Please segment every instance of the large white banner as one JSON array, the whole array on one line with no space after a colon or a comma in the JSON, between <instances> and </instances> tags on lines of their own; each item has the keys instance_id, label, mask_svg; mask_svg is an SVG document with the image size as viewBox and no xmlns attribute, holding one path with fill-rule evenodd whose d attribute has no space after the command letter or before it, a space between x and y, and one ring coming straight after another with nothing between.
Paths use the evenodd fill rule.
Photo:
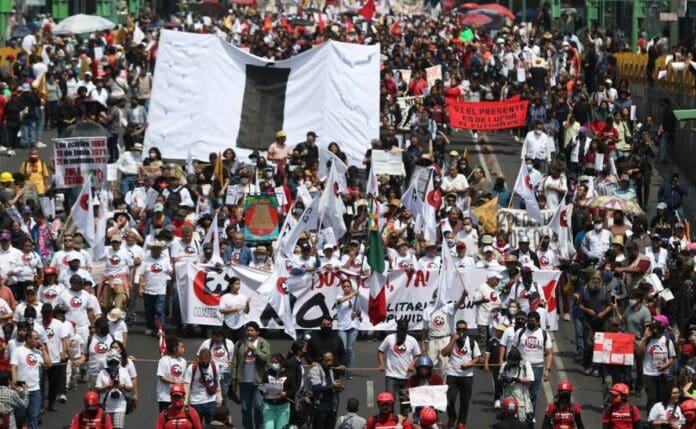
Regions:
<instances>
[{"instance_id":1,"label":"large white banner","mask_svg":"<svg viewBox=\"0 0 696 429\"><path fill-rule=\"evenodd\" d=\"M185 159L189 149L195 159L207 160L209 153L234 147L239 159L244 158L254 149L265 151L274 140L276 132L282 129L288 133L286 142L291 148L305 140L307 131L315 131L318 135L317 143L324 148L332 141L338 142L351 164L359 164L371 139L379 137L379 87L380 45L369 46L329 41L288 60L271 61L248 54L214 35L203 35L163 30L161 34L148 117L148 127L145 138L145 152L154 145L161 150L165 158Z\"/></svg>"},{"instance_id":2,"label":"large white banner","mask_svg":"<svg viewBox=\"0 0 696 429\"><path fill-rule=\"evenodd\" d=\"M345 278L361 288L357 304L360 310L360 329L388 331L396 329L396 320L403 318L409 319L411 329L423 328L423 316L426 309L434 303L434 294L437 290L438 271L417 270L413 271L396 270L388 273L386 286L387 310L387 320L377 325L372 325L367 314L369 294L369 287L359 275L344 271L321 271L311 274L288 276L279 280L279 290L288 290L297 329L317 329L323 316L336 317L336 297L341 293L340 284ZM283 325L276 312L268 303L268 299L256 291L272 273L240 265L227 266L220 272L192 264L181 263L176 266L178 290L181 304L183 322L188 324L221 325L221 317L217 309L220 298L230 278L237 277L241 282L240 294L250 297L250 311L247 317L266 328L279 329ZM474 293L486 279L486 269L462 269L456 274L461 276L468 292L463 309L456 313L454 320L464 319L470 327L475 326L475 309L472 303ZM560 271L536 271L533 277L544 289L551 330L557 330L555 287ZM445 301L455 301L462 295L461 282L455 282Z\"/></svg>"}]
</instances>

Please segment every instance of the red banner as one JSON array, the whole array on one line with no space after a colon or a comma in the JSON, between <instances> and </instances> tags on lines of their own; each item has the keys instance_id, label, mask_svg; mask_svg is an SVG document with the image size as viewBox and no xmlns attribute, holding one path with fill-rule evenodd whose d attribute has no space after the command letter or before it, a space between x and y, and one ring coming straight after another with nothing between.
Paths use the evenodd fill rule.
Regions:
<instances>
[{"instance_id":1,"label":"red banner","mask_svg":"<svg viewBox=\"0 0 696 429\"><path fill-rule=\"evenodd\" d=\"M525 124L528 105L528 101L501 101L497 102L456 102L449 104L450 127L458 129L468 129L478 131L493 131L519 127Z\"/></svg>"},{"instance_id":2,"label":"red banner","mask_svg":"<svg viewBox=\"0 0 696 429\"><path fill-rule=\"evenodd\" d=\"M634 362L634 348L635 338L633 334L603 332L596 332L594 337L593 354L593 362L602 364L632 366Z\"/></svg>"}]
</instances>

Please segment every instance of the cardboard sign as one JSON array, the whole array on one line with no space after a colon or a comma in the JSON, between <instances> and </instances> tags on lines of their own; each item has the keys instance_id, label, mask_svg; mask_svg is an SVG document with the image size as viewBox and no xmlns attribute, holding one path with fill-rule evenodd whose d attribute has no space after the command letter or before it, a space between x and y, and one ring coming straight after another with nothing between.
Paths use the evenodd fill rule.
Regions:
<instances>
[{"instance_id":1,"label":"cardboard sign","mask_svg":"<svg viewBox=\"0 0 696 429\"><path fill-rule=\"evenodd\" d=\"M593 363L607 364L614 365L632 366L634 362L634 351L635 337L633 334L604 332L596 332L594 337L593 358Z\"/></svg>"},{"instance_id":2,"label":"cardboard sign","mask_svg":"<svg viewBox=\"0 0 696 429\"><path fill-rule=\"evenodd\" d=\"M107 176L107 164L108 158L107 141L105 137L79 137L75 138L63 138L53 139L54 145L55 176L57 188L66 188L82 186L86 178L91 175L93 186L99 187L105 183Z\"/></svg>"},{"instance_id":3,"label":"cardboard sign","mask_svg":"<svg viewBox=\"0 0 696 429\"><path fill-rule=\"evenodd\" d=\"M435 85L436 80L442 80L442 69L441 65L435 65L425 69L426 73L426 78L429 88Z\"/></svg>"},{"instance_id":4,"label":"cardboard sign","mask_svg":"<svg viewBox=\"0 0 696 429\"><path fill-rule=\"evenodd\" d=\"M152 178L155 177L159 177L161 174L161 168L157 166L144 166L140 169L142 175L148 177Z\"/></svg>"},{"instance_id":5,"label":"cardboard sign","mask_svg":"<svg viewBox=\"0 0 696 429\"><path fill-rule=\"evenodd\" d=\"M228 186L226 192L225 201L225 205L234 205L238 204L239 200L244 196L244 193L238 185Z\"/></svg>"},{"instance_id":6,"label":"cardboard sign","mask_svg":"<svg viewBox=\"0 0 696 429\"><path fill-rule=\"evenodd\" d=\"M372 165L376 174L378 175L385 174L395 176L405 176L406 174L403 162L403 153L400 151L393 151L375 150L373 149L371 153L372 159Z\"/></svg>"},{"instance_id":7,"label":"cardboard sign","mask_svg":"<svg viewBox=\"0 0 696 429\"><path fill-rule=\"evenodd\" d=\"M424 407L428 406L441 411L446 411L447 407L447 395L448 385L433 385L431 386L422 386L411 388L409 388L409 397L410 403L412 408L420 407Z\"/></svg>"},{"instance_id":8,"label":"cardboard sign","mask_svg":"<svg viewBox=\"0 0 696 429\"><path fill-rule=\"evenodd\" d=\"M423 96L408 96L404 97L397 97L396 101L401 113L402 120L400 124L397 124L399 130L409 130L408 123L404 123L408 120L408 114L411 107L415 105L418 99L423 100Z\"/></svg>"},{"instance_id":9,"label":"cardboard sign","mask_svg":"<svg viewBox=\"0 0 696 429\"><path fill-rule=\"evenodd\" d=\"M464 102L456 101L448 105L450 120L450 127L458 129L466 129L480 131L493 131L519 127L525 124L528 105L528 101L509 101L487 102Z\"/></svg>"}]
</instances>

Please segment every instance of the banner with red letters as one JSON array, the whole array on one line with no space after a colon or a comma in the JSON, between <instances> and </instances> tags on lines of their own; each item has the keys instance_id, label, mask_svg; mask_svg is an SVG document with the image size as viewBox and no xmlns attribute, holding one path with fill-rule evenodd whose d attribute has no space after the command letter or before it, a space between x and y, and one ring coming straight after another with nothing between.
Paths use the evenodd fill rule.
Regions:
<instances>
[{"instance_id":1,"label":"banner with red letters","mask_svg":"<svg viewBox=\"0 0 696 429\"><path fill-rule=\"evenodd\" d=\"M337 312L336 299L341 293L340 286L343 280L348 280L361 291L358 298L354 303L356 310L356 325L362 330L390 331L396 329L396 321L403 318L409 320L411 329L423 328L424 313L433 304L439 276L438 267L431 270L396 270L388 273L386 287L387 301L387 320L377 325L372 325L367 315L369 295L369 287L364 282L366 278L355 272L322 270L301 275L288 275L283 280L288 293L297 329L317 329L323 316L335 317ZM235 277L241 280L240 294L249 297L250 312L246 315L249 321L255 321L265 328L278 329L282 327L282 322L275 310L268 302L268 298L256 292L272 273L240 265L229 265L220 270L188 263L178 263L176 267L178 292L181 305L183 323L221 326L222 318L218 310L219 303L230 279ZM463 308L455 316L456 320L463 319L471 326L475 326L475 308L471 301L475 291L485 280L486 269L467 269L460 271L469 293ZM553 330L557 329L555 292L555 283L560 275L559 271L539 271L534 273L534 280L544 287L550 323ZM447 300L457 300L463 291L451 288Z\"/></svg>"},{"instance_id":2,"label":"banner with red letters","mask_svg":"<svg viewBox=\"0 0 696 429\"><path fill-rule=\"evenodd\" d=\"M466 129L478 131L493 131L519 127L525 124L528 105L528 101L507 101L487 102L453 102L448 105L450 124L451 127L457 129Z\"/></svg>"}]
</instances>

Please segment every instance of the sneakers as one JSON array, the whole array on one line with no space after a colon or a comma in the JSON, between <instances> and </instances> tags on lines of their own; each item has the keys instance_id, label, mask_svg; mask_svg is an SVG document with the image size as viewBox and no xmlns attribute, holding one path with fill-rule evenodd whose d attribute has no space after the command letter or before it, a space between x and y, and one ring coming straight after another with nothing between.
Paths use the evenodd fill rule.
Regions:
<instances>
[{"instance_id":1,"label":"sneakers","mask_svg":"<svg viewBox=\"0 0 696 429\"><path fill-rule=\"evenodd\" d=\"M67 401L67 399L66 395L62 394L60 394L57 399L58 402L62 404L65 404Z\"/></svg>"},{"instance_id":2,"label":"sneakers","mask_svg":"<svg viewBox=\"0 0 696 429\"><path fill-rule=\"evenodd\" d=\"M570 321L571 319L571 317L569 313L565 313L563 317L563 320L566 321Z\"/></svg>"},{"instance_id":3,"label":"sneakers","mask_svg":"<svg viewBox=\"0 0 696 429\"><path fill-rule=\"evenodd\" d=\"M8 151L8 148L5 146L0 146L0 153L3 153Z\"/></svg>"},{"instance_id":4,"label":"sneakers","mask_svg":"<svg viewBox=\"0 0 696 429\"><path fill-rule=\"evenodd\" d=\"M145 335L150 336L153 334L153 331L149 329L147 329L144 331Z\"/></svg>"},{"instance_id":5,"label":"sneakers","mask_svg":"<svg viewBox=\"0 0 696 429\"><path fill-rule=\"evenodd\" d=\"M11 149L7 151L7 156L10 156L11 157L16 155L16 151L15 151Z\"/></svg>"},{"instance_id":6,"label":"sneakers","mask_svg":"<svg viewBox=\"0 0 696 429\"><path fill-rule=\"evenodd\" d=\"M36 146L38 148L46 148L47 146L46 144L40 141L37 141Z\"/></svg>"},{"instance_id":7,"label":"sneakers","mask_svg":"<svg viewBox=\"0 0 696 429\"><path fill-rule=\"evenodd\" d=\"M466 425L464 423L460 422L459 422L456 427L456 429L466 429Z\"/></svg>"},{"instance_id":8,"label":"sneakers","mask_svg":"<svg viewBox=\"0 0 696 429\"><path fill-rule=\"evenodd\" d=\"M501 407L501 402L498 398L496 401L495 399L494 408L496 409L500 409Z\"/></svg>"}]
</instances>

